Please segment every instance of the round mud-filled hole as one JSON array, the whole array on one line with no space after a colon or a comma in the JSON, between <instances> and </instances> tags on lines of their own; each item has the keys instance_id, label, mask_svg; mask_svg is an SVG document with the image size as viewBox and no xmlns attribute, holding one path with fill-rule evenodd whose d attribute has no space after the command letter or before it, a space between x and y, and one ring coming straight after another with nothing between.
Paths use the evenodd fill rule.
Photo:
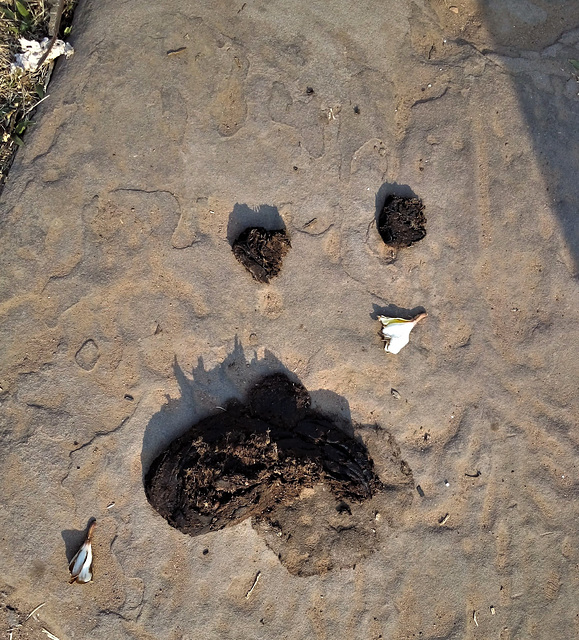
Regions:
<instances>
[{"instance_id":1,"label":"round mud-filled hole","mask_svg":"<svg viewBox=\"0 0 579 640\"><path fill-rule=\"evenodd\" d=\"M268 230L262 227L251 227L244 230L232 244L233 253L237 259L251 274L254 279L263 283L267 283L281 272L283 259L291 247L290 241L285 229L273 230Z\"/></svg>"},{"instance_id":2,"label":"round mud-filled hole","mask_svg":"<svg viewBox=\"0 0 579 640\"><path fill-rule=\"evenodd\" d=\"M411 198L394 195L389 195L386 199L378 218L378 230L385 244L395 247L408 247L424 238L426 234L426 218L424 214L424 206L421 200L415 196Z\"/></svg>"},{"instance_id":3,"label":"round mud-filled hole","mask_svg":"<svg viewBox=\"0 0 579 640\"><path fill-rule=\"evenodd\" d=\"M311 408L311 398L305 387L282 374L273 374L263 379L250 390L245 403L233 402L218 414L203 419L174 441L155 460L145 477L145 492L150 503L172 526L189 535L196 536L237 524L251 517L253 526L290 572L297 575L310 575L327 571L335 567L351 566L372 552L378 543L376 511L391 514L391 523L398 521L400 513L411 502L412 475L392 438L383 432L379 451L389 466L385 469L383 461L379 475L364 443L337 426L333 418Z\"/></svg>"}]
</instances>

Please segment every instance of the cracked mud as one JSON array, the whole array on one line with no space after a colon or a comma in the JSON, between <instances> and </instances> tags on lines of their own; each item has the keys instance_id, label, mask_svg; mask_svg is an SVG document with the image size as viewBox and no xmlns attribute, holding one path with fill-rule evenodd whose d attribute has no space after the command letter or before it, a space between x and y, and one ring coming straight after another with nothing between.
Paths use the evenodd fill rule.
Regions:
<instances>
[{"instance_id":1,"label":"cracked mud","mask_svg":"<svg viewBox=\"0 0 579 640\"><path fill-rule=\"evenodd\" d=\"M395 247L408 247L426 237L424 206L420 198L407 198L394 195L390 195L386 199L378 220L378 230L385 244Z\"/></svg>"},{"instance_id":2,"label":"cracked mud","mask_svg":"<svg viewBox=\"0 0 579 640\"><path fill-rule=\"evenodd\" d=\"M292 382L284 374L275 374L265 378L251 389L245 404L234 402L223 412L204 419L175 441L154 461L145 479L145 490L149 502L173 527L193 536L235 525L251 517L254 525L290 572L300 575L320 573L336 566L350 566L373 550L377 537L371 526L375 525L376 495L386 494L395 499L394 511L406 503L411 475L392 440L389 452L396 469L385 482L379 478L365 445L338 428L331 418L310 408L310 395L303 386Z\"/></svg>"},{"instance_id":3,"label":"cracked mud","mask_svg":"<svg viewBox=\"0 0 579 640\"><path fill-rule=\"evenodd\" d=\"M233 253L237 259L251 274L257 282L267 283L273 278L278 275L281 270L283 259L291 247L290 241L284 229L271 231L261 227L253 227L244 230L235 241L232 246Z\"/></svg>"}]
</instances>

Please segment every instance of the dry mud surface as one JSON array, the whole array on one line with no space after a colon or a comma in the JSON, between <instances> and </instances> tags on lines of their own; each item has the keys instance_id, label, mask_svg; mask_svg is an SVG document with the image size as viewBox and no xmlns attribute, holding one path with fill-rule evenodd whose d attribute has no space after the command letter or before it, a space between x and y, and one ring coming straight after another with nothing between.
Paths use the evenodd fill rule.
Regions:
<instances>
[{"instance_id":1,"label":"dry mud surface","mask_svg":"<svg viewBox=\"0 0 579 640\"><path fill-rule=\"evenodd\" d=\"M358 2L314 1L125 3L84 0L74 16L74 58L59 65L0 200L0 541L0 633L15 626L14 639L46 638L43 627L61 639L233 639L552 639L578 637L579 542L577 401L579 145L579 84L568 59L579 59L579 7L575 1L522 0ZM328 502L320 482L306 488L279 516L276 526L245 521L195 538L172 527L148 503L143 480L156 457L175 439L234 399L242 402L259 379L280 372L309 389L312 410L327 416L365 448L381 480L406 467L409 487L369 513ZM280 273L268 284L258 283L236 259L231 244L247 228L286 229L291 242ZM389 194L421 198L427 220L427 236L409 248L387 247L375 227L380 208ZM377 315L411 315L429 312L397 357L383 352ZM94 516L94 582L70 586L67 565ZM299 560L306 539L310 557ZM36 618L23 619L42 602ZM301 534L287 541L292 526Z\"/></svg>"}]
</instances>

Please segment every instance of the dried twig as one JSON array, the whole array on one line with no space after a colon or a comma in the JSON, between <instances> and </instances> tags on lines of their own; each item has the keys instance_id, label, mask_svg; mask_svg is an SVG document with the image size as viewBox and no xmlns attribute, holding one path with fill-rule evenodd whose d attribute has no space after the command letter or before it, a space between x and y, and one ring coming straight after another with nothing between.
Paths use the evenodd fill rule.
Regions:
<instances>
[{"instance_id":1,"label":"dried twig","mask_svg":"<svg viewBox=\"0 0 579 640\"><path fill-rule=\"evenodd\" d=\"M41 608L46 605L46 602L44 602L39 605L29 613L25 619L26 622L29 618L30 618Z\"/></svg>"},{"instance_id":2,"label":"dried twig","mask_svg":"<svg viewBox=\"0 0 579 640\"><path fill-rule=\"evenodd\" d=\"M447 512L443 517L439 519L439 525L442 526L447 522L450 516L449 512L448 514Z\"/></svg>"},{"instance_id":3,"label":"dried twig","mask_svg":"<svg viewBox=\"0 0 579 640\"><path fill-rule=\"evenodd\" d=\"M50 51L57 39L61 20L62 16L64 10L65 0L59 0L59 4L57 10L54 27L53 34L48 44L45 52L37 64L37 68L40 68L46 59Z\"/></svg>"},{"instance_id":4,"label":"dried twig","mask_svg":"<svg viewBox=\"0 0 579 640\"><path fill-rule=\"evenodd\" d=\"M48 94L32 106L27 109L23 112L23 117L25 116L33 110L41 103L45 100L49 98L51 96Z\"/></svg>"},{"instance_id":5,"label":"dried twig","mask_svg":"<svg viewBox=\"0 0 579 640\"><path fill-rule=\"evenodd\" d=\"M252 586L249 590L246 595L246 599L250 599L249 598L251 594L254 590L259 580L261 575L261 571L258 571L254 580L254 582Z\"/></svg>"}]
</instances>

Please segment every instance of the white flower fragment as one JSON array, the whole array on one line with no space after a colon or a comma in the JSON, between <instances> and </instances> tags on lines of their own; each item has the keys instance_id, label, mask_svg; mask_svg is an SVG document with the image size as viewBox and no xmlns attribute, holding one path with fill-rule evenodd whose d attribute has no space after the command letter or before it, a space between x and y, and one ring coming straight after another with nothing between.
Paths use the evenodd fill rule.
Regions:
<instances>
[{"instance_id":1,"label":"white flower fragment","mask_svg":"<svg viewBox=\"0 0 579 640\"><path fill-rule=\"evenodd\" d=\"M395 318L384 316L379 316L378 319L382 324L381 335L385 345L385 351L390 353L397 354L409 341L409 336L411 331L418 322L428 315L425 313L421 313L414 318L409 320L400 318Z\"/></svg>"},{"instance_id":2,"label":"white flower fragment","mask_svg":"<svg viewBox=\"0 0 579 640\"><path fill-rule=\"evenodd\" d=\"M38 68L38 63L46 51L50 42L49 38L45 38L40 42L33 40L28 40L24 38L19 38L22 53L15 54L15 59L11 66L11 72L34 71ZM73 47L69 44L61 40L57 39L49 52L45 62L51 61L63 55L67 58L71 57L74 53Z\"/></svg>"},{"instance_id":3,"label":"white flower fragment","mask_svg":"<svg viewBox=\"0 0 579 640\"><path fill-rule=\"evenodd\" d=\"M70 583L76 582L82 584L92 581L92 568L93 558L91 541L94 528L97 525L95 520L90 525L84 543L69 564L69 569L71 576Z\"/></svg>"}]
</instances>

